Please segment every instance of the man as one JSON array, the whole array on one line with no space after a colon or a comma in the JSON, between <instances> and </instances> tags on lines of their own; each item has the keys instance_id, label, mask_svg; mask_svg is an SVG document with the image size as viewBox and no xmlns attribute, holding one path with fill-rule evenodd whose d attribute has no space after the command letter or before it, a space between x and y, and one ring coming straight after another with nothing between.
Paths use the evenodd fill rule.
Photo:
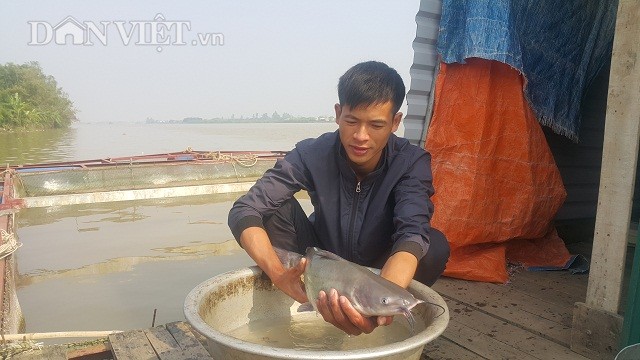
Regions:
<instances>
[{"instance_id":1,"label":"man","mask_svg":"<svg viewBox=\"0 0 640 360\"><path fill-rule=\"evenodd\" d=\"M229 226L240 244L279 289L301 303L308 301L300 276L304 271L304 260L295 268L285 269L274 252L273 246L302 253L311 245L333 252L346 259L362 265L381 268L381 276L406 288L413 278L431 286L444 270L449 254L449 247L444 235L428 225L434 208L429 198L433 193L429 153L394 135L403 115L398 111L404 99L405 87L397 72L383 63L371 61L355 65L340 78L338 86L339 104L335 104L337 131L302 141L259 180L246 194L236 201L229 215ZM369 333L377 326L391 324L392 317L367 318L358 313L345 298L332 289L328 294L320 292L317 306L323 318L349 334ZM307 190L315 212L308 218L293 195L300 190Z\"/></svg>"}]
</instances>

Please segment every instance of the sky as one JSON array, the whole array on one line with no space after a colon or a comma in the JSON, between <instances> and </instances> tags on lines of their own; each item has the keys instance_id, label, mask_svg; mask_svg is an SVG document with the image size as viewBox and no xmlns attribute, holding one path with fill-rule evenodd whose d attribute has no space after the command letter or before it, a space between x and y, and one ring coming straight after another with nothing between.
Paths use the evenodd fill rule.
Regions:
<instances>
[{"instance_id":1,"label":"sky","mask_svg":"<svg viewBox=\"0 0 640 360\"><path fill-rule=\"evenodd\" d=\"M409 70L413 57L412 43L416 30L415 16L419 9L419 0L333 0L311 1L300 0L150 1L0 0L0 64L38 61L46 75L52 75L74 103L80 122L166 120L190 117L250 117L254 114L273 113L307 116L334 115L333 105L337 102L337 80L348 68L361 61L379 60L398 70L408 90L410 83ZM72 35L60 37L65 31L80 30L84 37L75 39L82 44L72 44ZM406 111L406 101L401 111Z\"/></svg>"}]
</instances>

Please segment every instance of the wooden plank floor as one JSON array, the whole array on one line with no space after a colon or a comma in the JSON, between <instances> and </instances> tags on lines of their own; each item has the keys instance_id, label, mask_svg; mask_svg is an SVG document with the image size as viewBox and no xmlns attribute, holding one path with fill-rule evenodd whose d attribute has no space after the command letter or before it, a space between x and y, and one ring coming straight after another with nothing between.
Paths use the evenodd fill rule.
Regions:
<instances>
[{"instance_id":1,"label":"wooden plank floor","mask_svg":"<svg viewBox=\"0 0 640 360\"><path fill-rule=\"evenodd\" d=\"M513 275L509 283L504 285L473 282L442 277L433 287L446 301L450 312L450 323L442 336L425 348L423 359L587 359L569 350L573 306L575 301L584 301L588 277L584 275L572 275L566 271L550 272L528 272L523 270Z\"/></svg>"},{"instance_id":2,"label":"wooden plank floor","mask_svg":"<svg viewBox=\"0 0 640 360\"><path fill-rule=\"evenodd\" d=\"M176 322L144 330L133 330L108 336L114 360L150 360L154 359L167 360L186 360L184 359L201 360L212 359L209 354L195 336L189 325L183 322Z\"/></svg>"},{"instance_id":3,"label":"wooden plank floor","mask_svg":"<svg viewBox=\"0 0 640 360\"><path fill-rule=\"evenodd\" d=\"M442 336L426 346L422 360L467 359L587 359L569 349L573 307L575 302L581 302L585 300L588 275L573 275L566 271L531 272L519 268L512 275L508 284L490 284L447 278L440 279L433 287L446 301L450 312L450 323ZM178 322L144 330L136 330L109 336L113 359L212 359L186 323ZM589 256L588 249L569 249L573 252ZM55 358L46 356L39 358Z\"/></svg>"},{"instance_id":4,"label":"wooden plank floor","mask_svg":"<svg viewBox=\"0 0 640 360\"><path fill-rule=\"evenodd\" d=\"M573 307L575 302L585 301L588 274L573 275L567 271L533 272L518 269L512 275L508 284L493 284L467 281L443 277L433 287L445 300L449 308L451 320L443 335L425 347L422 360L468 359L587 359L569 349ZM158 357L166 352L173 355L167 359L184 359L197 357L185 357L175 348L182 346L181 339L172 344L160 327L144 331L124 333L123 339L135 335L140 343L127 353L117 354L118 342L110 338L116 359L136 359L130 355L153 347ZM573 253L579 253L589 256L588 249L571 249Z\"/></svg>"},{"instance_id":5,"label":"wooden plank floor","mask_svg":"<svg viewBox=\"0 0 640 360\"><path fill-rule=\"evenodd\" d=\"M11 359L18 360L67 360L67 350L65 346L61 345L56 345L54 346L46 346L41 349L37 350L32 350L19 353L11 357Z\"/></svg>"},{"instance_id":6,"label":"wooden plank floor","mask_svg":"<svg viewBox=\"0 0 640 360\"><path fill-rule=\"evenodd\" d=\"M446 278L440 279L433 288L447 301L451 317L449 326L441 337L426 346L422 360L462 359L587 359L571 351L569 347L573 304L577 301L584 301L588 275L573 275L566 271L546 272L529 272L521 270L514 273L508 284L490 284ZM190 331L186 323L174 323L146 330L137 330L109 336L115 359L205 359L209 356ZM188 349L196 349L193 353Z\"/></svg>"},{"instance_id":7,"label":"wooden plank floor","mask_svg":"<svg viewBox=\"0 0 640 360\"><path fill-rule=\"evenodd\" d=\"M425 348L422 359L587 359L570 350L570 338L573 308L575 302L581 302L585 300L588 275L584 274L573 275L567 271L531 272L519 269L512 275L508 284L495 284L481 283L448 278L441 278L433 287L446 301L450 311L450 323L444 334Z\"/></svg>"}]
</instances>

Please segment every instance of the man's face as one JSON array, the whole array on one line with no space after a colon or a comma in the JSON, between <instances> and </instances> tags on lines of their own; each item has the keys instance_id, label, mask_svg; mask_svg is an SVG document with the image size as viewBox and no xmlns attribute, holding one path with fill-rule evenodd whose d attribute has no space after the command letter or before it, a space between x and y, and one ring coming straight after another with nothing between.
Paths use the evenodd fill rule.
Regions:
<instances>
[{"instance_id":1,"label":"man's face","mask_svg":"<svg viewBox=\"0 0 640 360\"><path fill-rule=\"evenodd\" d=\"M353 108L347 105L343 106L335 104L336 122L339 126L340 139L352 168L360 179L375 170L391 133L397 131L403 113L392 114L392 101L388 102Z\"/></svg>"}]
</instances>

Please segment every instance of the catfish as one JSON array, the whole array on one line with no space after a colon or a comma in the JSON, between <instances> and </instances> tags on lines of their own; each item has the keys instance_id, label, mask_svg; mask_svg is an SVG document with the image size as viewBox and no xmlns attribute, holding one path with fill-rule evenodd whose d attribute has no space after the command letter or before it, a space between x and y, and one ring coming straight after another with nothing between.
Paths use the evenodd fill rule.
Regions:
<instances>
[{"instance_id":1,"label":"catfish","mask_svg":"<svg viewBox=\"0 0 640 360\"><path fill-rule=\"evenodd\" d=\"M366 316L388 316L401 315L405 316L413 333L415 325L415 319L411 311L415 306L425 301L417 299L410 292L398 285L376 274L367 268L349 261L331 252L314 247L308 247L304 256L307 260L304 273L305 292L310 302L301 305L298 311L317 310L317 299L320 291L327 293L333 288L341 295L346 297L357 311ZM290 268L298 264L303 255L274 247L277 255L285 267Z\"/></svg>"}]
</instances>

